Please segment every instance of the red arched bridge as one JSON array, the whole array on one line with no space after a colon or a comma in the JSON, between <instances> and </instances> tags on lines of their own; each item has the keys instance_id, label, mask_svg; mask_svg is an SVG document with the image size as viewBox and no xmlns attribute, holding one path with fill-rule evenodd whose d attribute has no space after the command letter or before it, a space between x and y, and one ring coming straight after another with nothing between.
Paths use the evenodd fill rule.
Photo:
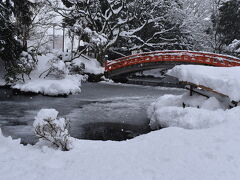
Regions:
<instances>
[{"instance_id":1,"label":"red arched bridge","mask_svg":"<svg viewBox=\"0 0 240 180\"><path fill-rule=\"evenodd\" d=\"M166 51L161 51L151 52L133 55L114 60L108 61L105 65L105 73L107 77L112 78L120 75L127 74L139 71L161 68L169 69L175 66L175 65L186 64L207 65L212 66L225 67L240 66L240 59L235 57L224 55L205 52L200 52L177 50L170 50Z\"/></svg>"}]
</instances>

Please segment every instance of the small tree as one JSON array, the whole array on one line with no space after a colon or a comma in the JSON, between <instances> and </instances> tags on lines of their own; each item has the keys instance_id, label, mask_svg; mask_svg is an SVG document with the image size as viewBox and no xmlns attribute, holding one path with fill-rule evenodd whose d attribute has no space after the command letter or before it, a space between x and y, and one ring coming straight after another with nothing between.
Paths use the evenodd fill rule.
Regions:
<instances>
[{"instance_id":1,"label":"small tree","mask_svg":"<svg viewBox=\"0 0 240 180\"><path fill-rule=\"evenodd\" d=\"M41 109L35 118L34 124L33 125L35 129L35 132L38 137L44 141L49 142L56 147L61 149L63 151L69 151L72 147L72 139L70 135L68 130L69 130L70 125L69 121L64 118L58 118L58 113L59 112L54 109Z\"/></svg>"}]
</instances>

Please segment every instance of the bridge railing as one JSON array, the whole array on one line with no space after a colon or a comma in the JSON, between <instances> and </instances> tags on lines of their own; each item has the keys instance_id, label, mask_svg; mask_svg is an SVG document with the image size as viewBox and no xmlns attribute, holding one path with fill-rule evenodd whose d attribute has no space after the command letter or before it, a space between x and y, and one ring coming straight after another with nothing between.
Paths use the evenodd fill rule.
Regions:
<instances>
[{"instance_id":1,"label":"bridge railing","mask_svg":"<svg viewBox=\"0 0 240 180\"><path fill-rule=\"evenodd\" d=\"M153 62L162 62L166 61L171 62L180 62L202 64L215 66L224 67L240 66L240 59L237 58L232 56L217 54L213 53L203 52L176 50L171 50L167 51L160 51L150 52L132 55L107 62L105 65L105 71L111 71L117 69L122 68L133 65L138 64Z\"/></svg>"}]
</instances>

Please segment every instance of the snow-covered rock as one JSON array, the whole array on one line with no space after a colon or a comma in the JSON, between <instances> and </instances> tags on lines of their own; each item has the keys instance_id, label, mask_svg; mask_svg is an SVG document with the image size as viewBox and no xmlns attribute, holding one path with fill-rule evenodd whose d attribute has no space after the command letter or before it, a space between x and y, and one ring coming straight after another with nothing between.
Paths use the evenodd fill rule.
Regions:
<instances>
[{"instance_id":1,"label":"snow-covered rock","mask_svg":"<svg viewBox=\"0 0 240 180\"><path fill-rule=\"evenodd\" d=\"M172 69L167 72L168 75L176 77L181 81L185 81L193 83L198 85L202 85L210 88L220 93L227 95L232 100L236 101L240 101L240 67L212 67L196 65L179 65L181 66L176 66Z\"/></svg>"}]
</instances>

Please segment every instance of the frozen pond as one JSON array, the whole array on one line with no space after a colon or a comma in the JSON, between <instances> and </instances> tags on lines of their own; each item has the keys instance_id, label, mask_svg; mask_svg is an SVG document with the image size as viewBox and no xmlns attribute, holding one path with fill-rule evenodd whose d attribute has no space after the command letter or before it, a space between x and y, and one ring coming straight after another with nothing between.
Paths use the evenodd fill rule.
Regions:
<instances>
[{"instance_id":1,"label":"frozen pond","mask_svg":"<svg viewBox=\"0 0 240 180\"><path fill-rule=\"evenodd\" d=\"M32 124L37 112L42 108L54 108L60 112L60 115L67 117L71 122L71 135L75 137L84 139L109 140L121 140L133 137L151 131L148 125L149 121L146 112L148 106L158 97L165 94L182 94L185 90L166 88L146 87L142 86L94 83L84 83L82 87L82 93L78 95L72 95L65 98L63 97L49 97L38 95L34 96L18 95L12 95L12 90L0 89L0 126L5 136L6 135L10 135L14 138L21 138L23 143L33 143L37 140L34 134Z\"/></svg>"}]
</instances>

